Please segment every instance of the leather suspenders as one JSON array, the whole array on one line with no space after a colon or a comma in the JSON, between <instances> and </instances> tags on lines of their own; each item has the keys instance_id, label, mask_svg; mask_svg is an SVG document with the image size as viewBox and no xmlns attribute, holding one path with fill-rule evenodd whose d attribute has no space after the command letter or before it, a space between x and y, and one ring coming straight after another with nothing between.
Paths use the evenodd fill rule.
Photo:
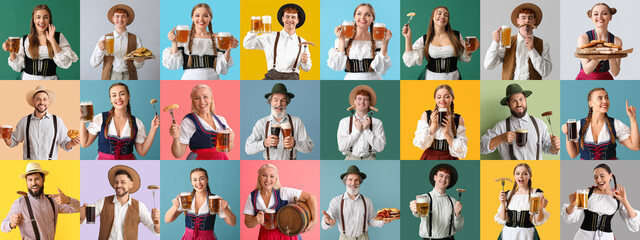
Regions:
<instances>
[{"instance_id":1,"label":"leather suspenders","mask_svg":"<svg viewBox=\"0 0 640 240\"><path fill-rule=\"evenodd\" d=\"M271 123L267 120L265 127L265 139L269 136L270 132L269 126L270 124ZM291 117L288 113L287 115L289 123L291 126L291 132L293 138L294 136L294 127L292 122ZM269 147L266 147L265 149L267 156L267 160L271 160L270 158ZM293 153L294 150L293 149L290 151L290 155L289 160L294 160Z\"/></svg>"},{"instance_id":2,"label":"leather suspenders","mask_svg":"<svg viewBox=\"0 0 640 240\"><path fill-rule=\"evenodd\" d=\"M274 44L273 63L272 69L273 68L275 71L276 66L277 48L279 40L280 34L280 32L277 32L276 37L275 43ZM301 51L301 46L299 46L299 50L293 65L292 71L295 72ZM298 36L297 36L299 44L301 43L301 38Z\"/></svg>"},{"instance_id":3,"label":"leather suspenders","mask_svg":"<svg viewBox=\"0 0 640 240\"><path fill-rule=\"evenodd\" d=\"M352 130L353 119L353 115L351 115L349 121L349 129L348 133L351 134ZM369 146L368 151L371 155L372 150L372 146L370 144ZM372 122L369 126L369 128L372 132L373 131L372 127L373 123L373 120ZM352 145L349 149L350 154L352 151L353 146Z\"/></svg>"},{"instance_id":4,"label":"leather suspenders","mask_svg":"<svg viewBox=\"0 0 640 240\"><path fill-rule=\"evenodd\" d=\"M540 134L538 126L536 121L534 117L530 115L530 118L533 124L536 131L537 136L536 149L536 159L534 160L540 160ZM514 153L513 144L507 144L509 145L509 149L511 160L517 160ZM507 132L511 131L510 122L510 117L506 117L506 130Z\"/></svg>"},{"instance_id":5,"label":"leather suspenders","mask_svg":"<svg viewBox=\"0 0 640 240\"><path fill-rule=\"evenodd\" d=\"M25 201L29 213L30 221L32 225L36 239L36 240L40 240L41 239L38 227L33 212L28 196L24 196ZM56 211L55 206L52 199L47 195L44 195L49 201L52 207L54 220L54 228L56 225L56 220L57 222L56 215Z\"/></svg>"},{"instance_id":6,"label":"leather suspenders","mask_svg":"<svg viewBox=\"0 0 640 240\"><path fill-rule=\"evenodd\" d=\"M432 214L433 204L433 200L430 194L431 193L427 193L428 198L429 196L430 205L428 215L429 215L428 224L429 225L428 230L428 234L431 238L432 234L432 227L433 229L432 222L432 218L433 220ZM449 196L446 196L448 200L449 200L451 204L452 210L449 226L449 237L452 236L452 232L454 217L454 211L455 213L454 207L455 209L453 202Z\"/></svg>"},{"instance_id":7,"label":"leather suspenders","mask_svg":"<svg viewBox=\"0 0 640 240\"><path fill-rule=\"evenodd\" d=\"M346 233L344 215L343 211L344 205L344 196L341 201L340 210L341 218L342 232L346 237ZM360 194L364 207L364 216L362 234L366 233L367 215L366 216L367 212L366 203L363 195L361 194Z\"/></svg>"},{"instance_id":8,"label":"leather suspenders","mask_svg":"<svg viewBox=\"0 0 640 240\"><path fill-rule=\"evenodd\" d=\"M30 126L31 118L33 114L29 114L27 118L26 132L25 137L26 137L27 153L27 159L31 160L31 153L30 155L31 149L29 131ZM53 154L54 149L56 144L57 130L57 116L52 114L53 118L54 134L54 136L51 147L48 160L52 160Z\"/></svg>"}]
</instances>

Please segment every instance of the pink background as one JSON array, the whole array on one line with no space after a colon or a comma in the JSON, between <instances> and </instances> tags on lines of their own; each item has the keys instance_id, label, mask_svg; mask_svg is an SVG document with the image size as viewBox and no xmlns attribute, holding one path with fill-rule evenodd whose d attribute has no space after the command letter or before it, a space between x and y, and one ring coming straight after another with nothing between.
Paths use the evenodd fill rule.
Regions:
<instances>
[{"instance_id":1,"label":"pink background","mask_svg":"<svg viewBox=\"0 0 640 240\"><path fill-rule=\"evenodd\" d=\"M305 191L315 195L318 207L320 206L320 160L292 161L286 161L246 160L240 162L240 203L241 201L239 224L241 228L240 235L240 239L256 239L259 232L259 226L250 229L245 226L244 222L245 216L242 212L244 211L246 201L250 194L255 188L258 175L257 171L263 164L270 163L277 167L279 171L279 178L283 187L289 187ZM302 234L302 238L306 240L320 240L320 220L311 231ZM320 212L316 208L316 217L321 216Z\"/></svg>"},{"instance_id":2,"label":"pink background","mask_svg":"<svg viewBox=\"0 0 640 240\"><path fill-rule=\"evenodd\" d=\"M178 104L181 108L173 110L176 122L179 125L186 114L191 113L191 100L190 95L193 87L200 84L205 84L212 88L216 114L225 118L230 128L235 132L234 149L226 155L232 160L239 160L241 147L240 140L240 81L235 80L231 81L224 81L220 80L194 81L166 80L168 81L161 81L160 89L161 97L158 111L162 111L167 106L171 104ZM176 160L171 153L171 144L173 139L169 134L169 124L163 126L158 130L161 137L160 144L160 158L163 160ZM168 111L160 113L162 123L171 123L171 116ZM185 159L190 152L188 148L180 159Z\"/></svg>"}]
</instances>

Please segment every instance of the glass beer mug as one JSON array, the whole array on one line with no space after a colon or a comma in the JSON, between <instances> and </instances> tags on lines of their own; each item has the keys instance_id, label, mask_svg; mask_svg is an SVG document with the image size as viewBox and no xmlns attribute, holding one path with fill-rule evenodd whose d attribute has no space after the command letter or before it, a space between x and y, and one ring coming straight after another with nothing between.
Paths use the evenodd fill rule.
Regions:
<instances>
[{"instance_id":1,"label":"glass beer mug","mask_svg":"<svg viewBox=\"0 0 640 240\"><path fill-rule=\"evenodd\" d=\"M91 101L84 101L80 103L81 111L81 118L83 122L92 122L94 114L93 105Z\"/></svg>"},{"instance_id":2,"label":"glass beer mug","mask_svg":"<svg viewBox=\"0 0 640 240\"><path fill-rule=\"evenodd\" d=\"M429 207L428 197L423 195L417 195L416 198L416 205L417 215L420 217L428 217Z\"/></svg>"},{"instance_id":3,"label":"glass beer mug","mask_svg":"<svg viewBox=\"0 0 640 240\"><path fill-rule=\"evenodd\" d=\"M180 206L178 210L181 211L187 211L191 209L192 201L192 199L191 192L181 192L179 196L179 204Z\"/></svg>"},{"instance_id":4,"label":"glass beer mug","mask_svg":"<svg viewBox=\"0 0 640 240\"><path fill-rule=\"evenodd\" d=\"M189 26L185 25L179 25L175 27L176 31L176 41L177 41L179 46L186 46L187 41L188 43L189 33Z\"/></svg>"},{"instance_id":5,"label":"glass beer mug","mask_svg":"<svg viewBox=\"0 0 640 240\"><path fill-rule=\"evenodd\" d=\"M584 189L580 189L576 191L577 210L578 209L588 209L588 190Z\"/></svg>"},{"instance_id":6,"label":"glass beer mug","mask_svg":"<svg viewBox=\"0 0 640 240\"><path fill-rule=\"evenodd\" d=\"M265 15L267 16L262 16L262 33L271 33L271 16Z\"/></svg>"},{"instance_id":7,"label":"glass beer mug","mask_svg":"<svg viewBox=\"0 0 640 240\"><path fill-rule=\"evenodd\" d=\"M216 151L221 152L229 152L230 150L230 145L229 147L230 141L230 135L231 131L229 130L219 130L216 135L217 135L216 146Z\"/></svg>"},{"instance_id":8,"label":"glass beer mug","mask_svg":"<svg viewBox=\"0 0 640 240\"><path fill-rule=\"evenodd\" d=\"M510 48L511 46L511 27L507 25L502 25L501 28L501 34L500 32L501 40L501 47L504 48Z\"/></svg>"},{"instance_id":9,"label":"glass beer mug","mask_svg":"<svg viewBox=\"0 0 640 240\"><path fill-rule=\"evenodd\" d=\"M342 36L345 38L353 38L355 33L354 29L355 27L355 22L353 21L349 21L345 20L345 22L344 20L341 26L342 34Z\"/></svg>"},{"instance_id":10,"label":"glass beer mug","mask_svg":"<svg viewBox=\"0 0 640 240\"><path fill-rule=\"evenodd\" d=\"M386 25L383 23L374 23L373 28L373 39L376 40L380 41L384 40L386 31Z\"/></svg>"},{"instance_id":11,"label":"glass beer mug","mask_svg":"<svg viewBox=\"0 0 640 240\"><path fill-rule=\"evenodd\" d=\"M254 33L259 33L261 29L262 25L262 21L260 16L252 16L251 19L251 32Z\"/></svg>"},{"instance_id":12,"label":"glass beer mug","mask_svg":"<svg viewBox=\"0 0 640 240\"><path fill-rule=\"evenodd\" d=\"M105 50L107 55L113 55L114 51L114 37L112 36L106 36L105 39Z\"/></svg>"},{"instance_id":13,"label":"glass beer mug","mask_svg":"<svg viewBox=\"0 0 640 240\"><path fill-rule=\"evenodd\" d=\"M231 48L231 44L232 38L231 34L228 32L220 32L217 34L218 48L222 50L227 50Z\"/></svg>"}]
</instances>

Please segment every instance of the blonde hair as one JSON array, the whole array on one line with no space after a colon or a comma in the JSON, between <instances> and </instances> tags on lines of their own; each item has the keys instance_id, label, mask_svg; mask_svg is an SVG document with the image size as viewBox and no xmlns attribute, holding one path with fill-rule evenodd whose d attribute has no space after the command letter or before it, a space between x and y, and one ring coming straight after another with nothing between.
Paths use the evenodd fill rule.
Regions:
<instances>
[{"instance_id":1,"label":"blonde hair","mask_svg":"<svg viewBox=\"0 0 640 240\"><path fill-rule=\"evenodd\" d=\"M273 189L277 189L276 190L281 188L281 186L279 178L279 171L275 165L271 164L267 163L269 164L265 164L259 168L258 172L258 176L256 185L255 190L261 190L262 187L260 181L260 176L262 173L266 168L273 168L276 172L276 181L273 187Z\"/></svg>"},{"instance_id":2,"label":"blonde hair","mask_svg":"<svg viewBox=\"0 0 640 240\"><path fill-rule=\"evenodd\" d=\"M211 101L210 110L212 114L215 114L215 105L213 100L213 96L212 89L207 85L203 84L199 84L193 88L191 93L190 96L191 100L192 98L191 105L191 112L196 114L198 113L197 106L194 104L193 100L195 92L197 89L204 88L208 90L210 94Z\"/></svg>"}]
</instances>

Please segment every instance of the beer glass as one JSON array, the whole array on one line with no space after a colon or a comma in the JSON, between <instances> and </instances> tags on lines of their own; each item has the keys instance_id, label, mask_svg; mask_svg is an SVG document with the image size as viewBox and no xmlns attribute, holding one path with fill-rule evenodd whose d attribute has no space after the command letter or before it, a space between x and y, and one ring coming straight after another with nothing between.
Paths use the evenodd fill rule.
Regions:
<instances>
[{"instance_id":1,"label":"beer glass","mask_svg":"<svg viewBox=\"0 0 640 240\"><path fill-rule=\"evenodd\" d=\"M511 27L507 25L502 25L501 28L501 34L500 32L501 40L501 47L504 48L510 48L511 46Z\"/></svg>"},{"instance_id":2,"label":"beer glass","mask_svg":"<svg viewBox=\"0 0 640 240\"><path fill-rule=\"evenodd\" d=\"M584 189L580 189L576 191L577 208L580 209L588 209L588 190Z\"/></svg>"},{"instance_id":3,"label":"beer glass","mask_svg":"<svg viewBox=\"0 0 640 240\"><path fill-rule=\"evenodd\" d=\"M8 48L9 52L13 53L17 53L19 52L20 42L20 38L18 37L9 37L8 40Z\"/></svg>"},{"instance_id":4,"label":"beer glass","mask_svg":"<svg viewBox=\"0 0 640 240\"><path fill-rule=\"evenodd\" d=\"M428 217L429 207L428 197L423 195L417 195L416 198L416 203L417 215L420 217Z\"/></svg>"},{"instance_id":5,"label":"beer glass","mask_svg":"<svg viewBox=\"0 0 640 240\"><path fill-rule=\"evenodd\" d=\"M445 124L444 119L446 118L447 114L447 108L439 108L438 111L438 123L442 126L446 125Z\"/></svg>"},{"instance_id":6,"label":"beer glass","mask_svg":"<svg viewBox=\"0 0 640 240\"><path fill-rule=\"evenodd\" d=\"M526 146L528 137L528 130L526 129L517 129L516 132L516 145L521 148Z\"/></svg>"},{"instance_id":7,"label":"beer glass","mask_svg":"<svg viewBox=\"0 0 640 240\"><path fill-rule=\"evenodd\" d=\"M192 203L192 199L191 192L182 192L181 194L180 192L179 199L180 207L179 211L188 211L191 207Z\"/></svg>"},{"instance_id":8,"label":"beer glass","mask_svg":"<svg viewBox=\"0 0 640 240\"><path fill-rule=\"evenodd\" d=\"M259 33L261 29L262 25L262 21L260 16L252 16L251 19L251 32L254 33Z\"/></svg>"},{"instance_id":9,"label":"beer glass","mask_svg":"<svg viewBox=\"0 0 640 240\"><path fill-rule=\"evenodd\" d=\"M479 42L476 36L467 36L465 39L465 43L466 51L469 52L474 52L478 49L479 45Z\"/></svg>"},{"instance_id":10,"label":"beer glass","mask_svg":"<svg viewBox=\"0 0 640 240\"><path fill-rule=\"evenodd\" d=\"M89 224L95 224L95 214L96 206L92 204L88 204L87 206L86 204L86 211L85 209L86 217L86 223Z\"/></svg>"},{"instance_id":11,"label":"beer glass","mask_svg":"<svg viewBox=\"0 0 640 240\"><path fill-rule=\"evenodd\" d=\"M230 150L230 145L229 147L230 141L230 135L231 131L229 130L218 130L217 132L216 151L221 152L229 152Z\"/></svg>"},{"instance_id":12,"label":"beer glass","mask_svg":"<svg viewBox=\"0 0 640 240\"><path fill-rule=\"evenodd\" d=\"M576 119L568 119L567 124L567 140L570 141L574 142L578 142L578 135L577 124Z\"/></svg>"},{"instance_id":13,"label":"beer glass","mask_svg":"<svg viewBox=\"0 0 640 240\"><path fill-rule=\"evenodd\" d=\"M221 211L220 207L220 203L222 199L221 199L219 195L210 195L208 198L209 204L209 208L210 214L216 214Z\"/></svg>"},{"instance_id":14,"label":"beer glass","mask_svg":"<svg viewBox=\"0 0 640 240\"><path fill-rule=\"evenodd\" d=\"M114 51L114 37L112 36L106 36L105 39L105 50L107 55L113 55Z\"/></svg>"},{"instance_id":15,"label":"beer glass","mask_svg":"<svg viewBox=\"0 0 640 240\"><path fill-rule=\"evenodd\" d=\"M271 125L270 127L270 131L271 135L275 135L275 136L279 137L281 129L282 128L278 125ZM270 147L274 150L278 148L276 147Z\"/></svg>"},{"instance_id":16,"label":"beer glass","mask_svg":"<svg viewBox=\"0 0 640 240\"><path fill-rule=\"evenodd\" d=\"M179 25L175 27L176 31L176 39L178 43L179 46L186 46L187 41L188 43L189 33L189 26L185 25Z\"/></svg>"},{"instance_id":17,"label":"beer glass","mask_svg":"<svg viewBox=\"0 0 640 240\"><path fill-rule=\"evenodd\" d=\"M223 50L227 50L231 48L231 44L232 38L230 33L228 32L219 32L217 35L218 44L218 48Z\"/></svg>"},{"instance_id":18,"label":"beer glass","mask_svg":"<svg viewBox=\"0 0 640 240\"><path fill-rule=\"evenodd\" d=\"M84 101L80 103L81 111L81 118L83 122L92 122L94 114L93 105L91 101Z\"/></svg>"},{"instance_id":19,"label":"beer glass","mask_svg":"<svg viewBox=\"0 0 640 240\"><path fill-rule=\"evenodd\" d=\"M265 15L267 16L262 16L262 33L270 33L271 31L271 16Z\"/></svg>"},{"instance_id":20,"label":"beer glass","mask_svg":"<svg viewBox=\"0 0 640 240\"><path fill-rule=\"evenodd\" d=\"M285 123L280 124L280 126L283 136L283 140L287 137L292 136L291 129L291 125L287 122L283 122ZM291 149L291 147L285 147L285 149Z\"/></svg>"},{"instance_id":21,"label":"beer glass","mask_svg":"<svg viewBox=\"0 0 640 240\"><path fill-rule=\"evenodd\" d=\"M384 40L385 35L386 31L386 25L383 23L374 23L373 28L373 39L376 40L380 41Z\"/></svg>"},{"instance_id":22,"label":"beer glass","mask_svg":"<svg viewBox=\"0 0 640 240\"><path fill-rule=\"evenodd\" d=\"M342 36L345 38L353 38L355 33L354 30L355 26L355 22L353 21L349 21L345 20L345 22L344 20L341 26L342 34Z\"/></svg>"},{"instance_id":23,"label":"beer glass","mask_svg":"<svg viewBox=\"0 0 640 240\"><path fill-rule=\"evenodd\" d=\"M542 193L541 193L535 192L537 193L531 193L530 198L530 211L529 209L530 214L533 214L538 213L541 207L541 203Z\"/></svg>"},{"instance_id":24,"label":"beer glass","mask_svg":"<svg viewBox=\"0 0 640 240\"><path fill-rule=\"evenodd\" d=\"M3 125L0 129L1 134L1 138L4 139L9 139L11 138L12 130L12 126L8 125Z\"/></svg>"},{"instance_id":25,"label":"beer glass","mask_svg":"<svg viewBox=\"0 0 640 240\"><path fill-rule=\"evenodd\" d=\"M276 228L276 214L275 210L267 208L267 209L264 210L264 222L263 224L266 230L271 230Z\"/></svg>"}]
</instances>

